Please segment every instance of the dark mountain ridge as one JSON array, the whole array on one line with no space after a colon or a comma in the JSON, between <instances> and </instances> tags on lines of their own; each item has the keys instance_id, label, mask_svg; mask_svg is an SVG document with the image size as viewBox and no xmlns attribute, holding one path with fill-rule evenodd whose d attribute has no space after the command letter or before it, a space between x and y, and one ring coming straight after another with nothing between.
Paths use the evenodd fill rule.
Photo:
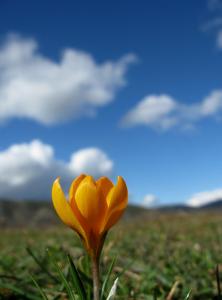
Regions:
<instances>
[{"instance_id":1,"label":"dark mountain ridge","mask_svg":"<svg viewBox=\"0 0 222 300\"><path fill-rule=\"evenodd\" d=\"M59 219L56 215L51 201L17 201L2 199L0 202L0 227L10 227L39 226L46 227L52 225L52 226L60 223ZM125 220L132 218L142 217L147 217L156 213L192 213L204 211L218 211L222 210L222 198L197 208L181 204L175 205L162 206L154 208L146 208L139 206L133 205L129 205L124 215Z\"/></svg>"}]
</instances>

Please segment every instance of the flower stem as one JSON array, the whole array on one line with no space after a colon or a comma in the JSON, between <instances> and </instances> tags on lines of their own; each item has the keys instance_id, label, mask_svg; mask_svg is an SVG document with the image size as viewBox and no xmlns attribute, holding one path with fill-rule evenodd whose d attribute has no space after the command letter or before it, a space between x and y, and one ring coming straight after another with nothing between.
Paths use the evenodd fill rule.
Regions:
<instances>
[{"instance_id":1,"label":"flower stem","mask_svg":"<svg viewBox=\"0 0 222 300\"><path fill-rule=\"evenodd\" d=\"M99 258L97 257L92 257L92 268L93 284L93 300L99 300L100 294L100 286L99 269Z\"/></svg>"}]
</instances>

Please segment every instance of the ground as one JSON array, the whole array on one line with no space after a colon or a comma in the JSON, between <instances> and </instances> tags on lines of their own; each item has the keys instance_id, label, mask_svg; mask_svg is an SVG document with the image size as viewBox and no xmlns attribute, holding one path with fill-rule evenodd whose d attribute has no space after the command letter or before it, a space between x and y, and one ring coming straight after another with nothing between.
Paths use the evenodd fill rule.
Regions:
<instances>
[{"instance_id":1,"label":"ground","mask_svg":"<svg viewBox=\"0 0 222 300\"><path fill-rule=\"evenodd\" d=\"M134 299L139 300L150 299L199 299L204 300L217 299L218 291L215 268L222 263L222 214L218 212L186 213L159 213L155 212L136 218L130 218L120 223L110 231L104 247L101 262L101 270L103 279L113 258L117 255L117 260L114 267L110 284L119 276L119 282L116 299ZM83 280L86 286L91 284L87 277L90 273L88 261L78 236L68 228L62 225L46 228L27 228L13 229L5 228L0 230L0 299L42 299L30 276L34 278L50 299L68 299L54 267L49 257L49 252L53 254L54 259L58 262L65 275L69 279L67 262L65 253L70 253L80 271L86 275Z\"/></svg>"}]
</instances>

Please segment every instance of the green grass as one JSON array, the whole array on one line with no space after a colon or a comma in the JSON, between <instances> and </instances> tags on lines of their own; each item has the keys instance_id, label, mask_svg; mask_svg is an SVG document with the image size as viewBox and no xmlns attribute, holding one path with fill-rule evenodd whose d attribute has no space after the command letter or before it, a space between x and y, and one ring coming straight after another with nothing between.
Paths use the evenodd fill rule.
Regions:
<instances>
[{"instance_id":1,"label":"green grass","mask_svg":"<svg viewBox=\"0 0 222 300\"><path fill-rule=\"evenodd\" d=\"M217 289L215 270L217 264L222 263L222 215L214 213L190 214L155 214L139 219L130 219L113 228L106 241L102 256L101 264L103 279L107 273L113 258L118 256L107 288L109 289L116 277L120 276L118 286L116 299L134 299L139 300L145 299L149 300L160 299L199 299L203 300L216 299ZM58 271L45 250L49 249L69 283L72 279L69 273L66 253L70 253L82 277L89 294L91 282L89 278L90 274L89 264L81 244L77 236L68 228L63 226L56 228L39 228L14 230L16 229L5 229L0 231L0 299L43 299L38 287L40 287L48 299L68 299L66 287L61 282Z\"/></svg>"}]
</instances>

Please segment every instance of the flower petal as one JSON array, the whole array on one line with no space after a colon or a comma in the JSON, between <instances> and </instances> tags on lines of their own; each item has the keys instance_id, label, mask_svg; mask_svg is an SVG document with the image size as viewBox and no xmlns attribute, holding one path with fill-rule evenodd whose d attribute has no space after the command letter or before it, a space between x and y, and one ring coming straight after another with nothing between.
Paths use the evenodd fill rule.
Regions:
<instances>
[{"instance_id":1,"label":"flower petal","mask_svg":"<svg viewBox=\"0 0 222 300\"><path fill-rule=\"evenodd\" d=\"M72 183L69 190L69 201L72 207L72 203L74 199L76 191L80 183L86 176L85 174L81 174L81 175L75 178Z\"/></svg>"},{"instance_id":2,"label":"flower petal","mask_svg":"<svg viewBox=\"0 0 222 300\"><path fill-rule=\"evenodd\" d=\"M113 183L106 177L103 177L99 178L96 182L97 189L100 195L101 195L105 200L109 192L113 186Z\"/></svg>"},{"instance_id":3,"label":"flower petal","mask_svg":"<svg viewBox=\"0 0 222 300\"><path fill-rule=\"evenodd\" d=\"M104 228L103 231L104 232L108 231L114 224L116 224L121 217L125 210L126 209L119 209L121 210L116 210L111 213L108 217Z\"/></svg>"},{"instance_id":4,"label":"flower petal","mask_svg":"<svg viewBox=\"0 0 222 300\"><path fill-rule=\"evenodd\" d=\"M86 239L86 235L83 229L74 214L69 204L66 200L65 196L62 189L60 185L59 178L57 178L54 182L52 188L52 201L55 209L58 215L63 222L70 227L76 231L85 239Z\"/></svg>"},{"instance_id":5,"label":"flower petal","mask_svg":"<svg viewBox=\"0 0 222 300\"><path fill-rule=\"evenodd\" d=\"M127 206L128 200L128 192L127 187L125 182L121 176L118 176L118 178L117 185L112 188L109 193L107 197L107 202L109 211L115 210L118 209L123 209Z\"/></svg>"},{"instance_id":6,"label":"flower petal","mask_svg":"<svg viewBox=\"0 0 222 300\"><path fill-rule=\"evenodd\" d=\"M84 229L84 230L88 236L89 228L89 227L85 218L83 217L76 204L75 198L75 194L78 187L81 182L86 176L87 175L83 174L74 179L70 187L69 192L69 199L70 205L72 209L73 212L78 220L80 224Z\"/></svg>"},{"instance_id":7,"label":"flower petal","mask_svg":"<svg viewBox=\"0 0 222 300\"><path fill-rule=\"evenodd\" d=\"M81 182L78 188L77 189L75 196L75 201L78 208L82 215L86 220L88 224L89 225L90 225L92 229L98 226L99 222L100 224L101 217L105 212L105 202L103 201L99 201L101 200L95 183L92 177L90 176L86 176Z\"/></svg>"},{"instance_id":8,"label":"flower petal","mask_svg":"<svg viewBox=\"0 0 222 300\"><path fill-rule=\"evenodd\" d=\"M104 219L104 221L100 229L100 233L107 231L110 228L117 222L123 213L127 205L128 201L128 192L126 184L122 177L118 176L118 178L117 185L112 188L108 194L107 199L107 203L108 207L106 215Z\"/></svg>"}]
</instances>

